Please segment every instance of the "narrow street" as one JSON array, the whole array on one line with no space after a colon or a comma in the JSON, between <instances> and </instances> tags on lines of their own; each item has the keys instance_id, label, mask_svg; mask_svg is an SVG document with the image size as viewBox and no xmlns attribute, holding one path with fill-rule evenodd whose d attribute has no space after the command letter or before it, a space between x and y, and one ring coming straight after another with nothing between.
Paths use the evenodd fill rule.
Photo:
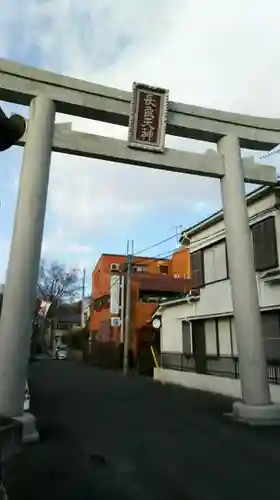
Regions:
<instances>
[{"instance_id":1,"label":"narrow street","mask_svg":"<svg viewBox=\"0 0 280 500\"><path fill-rule=\"evenodd\" d=\"M148 379L132 377L127 379L119 374L69 362L43 361L32 364L30 378L32 398L32 410L37 416L42 438L40 443L28 447L15 459L8 472L9 500L18 500L24 498L31 500L60 499L181 500L244 500L248 498L274 500L279 499L280 441L280 429L255 429L239 426L224 419L222 413L230 409L231 402L227 399L195 391L190 391L170 386L163 386Z\"/></svg>"}]
</instances>

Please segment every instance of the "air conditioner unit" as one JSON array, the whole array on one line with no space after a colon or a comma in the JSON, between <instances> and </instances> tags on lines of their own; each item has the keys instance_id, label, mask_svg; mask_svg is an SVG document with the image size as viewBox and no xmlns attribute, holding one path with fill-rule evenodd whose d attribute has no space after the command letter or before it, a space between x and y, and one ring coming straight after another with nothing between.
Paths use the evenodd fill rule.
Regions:
<instances>
[{"instance_id":1,"label":"air conditioner unit","mask_svg":"<svg viewBox=\"0 0 280 500\"><path fill-rule=\"evenodd\" d=\"M200 298L200 293L199 291L191 290L192 291L188 292L187 297L186 295L187 301L188 303L195 302L199 300Z\"/></svg>"},{"instance_id":2,"label":"air conditioner unit","mask_svg":"<svg viewBox=\"0 0 280 500\"><path fill-rule=\"evenodd\" d=\"M111 263L110 267L110 271L120 271L120 264L116 263Z\"/></svg>"}]
</instances>

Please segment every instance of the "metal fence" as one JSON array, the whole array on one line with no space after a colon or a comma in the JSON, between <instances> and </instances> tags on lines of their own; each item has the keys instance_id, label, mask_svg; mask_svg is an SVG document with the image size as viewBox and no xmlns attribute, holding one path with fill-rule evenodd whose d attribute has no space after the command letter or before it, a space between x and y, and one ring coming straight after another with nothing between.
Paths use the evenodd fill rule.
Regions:
<instances>
[{"instance_id":1,"label":"metal fence","mask_svg":"<svg viewBox=\"0 0 280 500\"><path fill-rule=\"evenodd\" d=\"M166 352L161 354L161 364L162 368L171 369L181 371L186 371L231 378L239 379L240 375L239 366L239 360L237 357L217 356L208 356L201 358L196 358L192 355L177 353L168 353ZM280 385L280 360L276 359L267 359L267 370L269 383Z\"/></svg>"}]
</instances>

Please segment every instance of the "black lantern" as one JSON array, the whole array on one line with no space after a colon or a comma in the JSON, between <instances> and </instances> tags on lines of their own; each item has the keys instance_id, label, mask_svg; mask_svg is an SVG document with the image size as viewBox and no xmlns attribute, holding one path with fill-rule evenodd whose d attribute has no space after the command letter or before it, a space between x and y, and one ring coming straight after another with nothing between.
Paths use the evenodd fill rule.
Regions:
<instances>
[{"instance_id":1,"label":"black lantern","mask_svg":"<svg viewBox=\"0 0 280 500\"><path fill-rule=\"evenodd\" d=\"M15 145L24 134L26 129L26 120L21 116L17 114L12 115L8 118L0 106L0 151L4 151Z\"/></svg>"}]
</instances>

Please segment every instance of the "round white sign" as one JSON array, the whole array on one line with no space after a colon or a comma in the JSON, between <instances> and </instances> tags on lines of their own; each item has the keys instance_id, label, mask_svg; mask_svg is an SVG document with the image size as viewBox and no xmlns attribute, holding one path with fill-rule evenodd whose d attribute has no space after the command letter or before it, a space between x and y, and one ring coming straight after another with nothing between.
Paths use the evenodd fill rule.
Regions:
<instances>
[{"instance_id":1,"label":"round white sign","mask_svg":"<svg viewBox=\"0 0 280 500\"><path fill-rule=\"evenodd\" d=\"M161 321L160 318L154 318L154 319L152 323L152 324L155 329L159 329L161 325Z\"/></svg>"}]
</instances>

